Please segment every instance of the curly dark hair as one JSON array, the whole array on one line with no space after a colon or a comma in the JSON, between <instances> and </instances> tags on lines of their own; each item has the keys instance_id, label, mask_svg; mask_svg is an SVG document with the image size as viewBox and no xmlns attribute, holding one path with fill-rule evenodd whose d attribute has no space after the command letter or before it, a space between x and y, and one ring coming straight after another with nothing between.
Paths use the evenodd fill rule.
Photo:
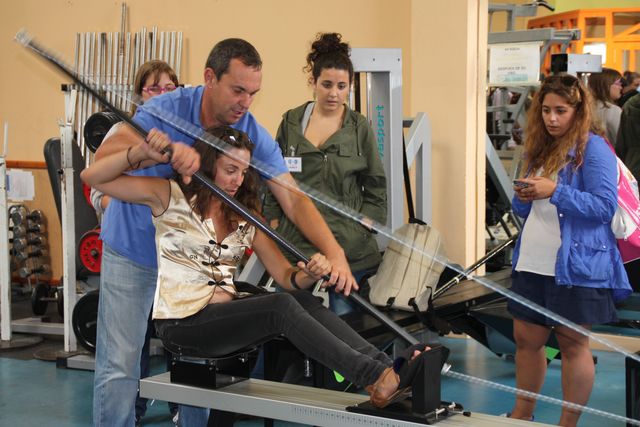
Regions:
<instances>
[{"instance_id":1,"label":"curly dark hair","mask_svg":"<svg viewBox=\"0 0 640 427\"><path fill-rule=\"evenodd\" d=\"M309 84L315 84L323 69L336 69L348 71L349 75L349 82L352 82L354 73L353 66L350 57L350 47L348 43L342 41L342 36L338 33L318 33L315 40L311 46L311 50L307 56L307 64L302 70L310 73Z\"/></svg>"},{"instance_id":2,"label":"curly dark hair","mask_svg":"<svg viewBox=\"0 0 640 427\"><path fill-rule=\"evenodd\" d=\"M190 201L192 207L202 220L208 211L213 194L209 189L195 179L188 184L184 184L180 178L176 180L184 194L186 199ZM260 210L258 191L259 187L259 178L254 169L250 168L246 173L243 182L235 196L237 200L251 211L257 214ZM221 140L230 148L247 149L251 154L255 146L246 133L227 126L220 126L206 130L209 134ZM204 142L199 140L194 143L193 148L201 155L201 172L212 181L215 181L216 169L216 162L219 157L226 154ZM223 218L232 225L241 217L223 202L222 207Z\"/></svg>"}]
</instances>

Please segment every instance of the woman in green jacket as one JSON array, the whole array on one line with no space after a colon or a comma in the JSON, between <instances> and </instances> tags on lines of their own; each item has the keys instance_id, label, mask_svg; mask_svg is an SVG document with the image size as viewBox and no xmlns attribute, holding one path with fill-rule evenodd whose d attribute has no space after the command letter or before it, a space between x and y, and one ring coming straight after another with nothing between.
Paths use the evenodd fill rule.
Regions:
<instances>
[{"instance_id":1,"label":"woman in green jacket","mask_svg":"<svg viewBox=\"0 0 640 427\"><path fill-rule=\"evenodd\" d=\"M315 101L311 101L286 112L279 127L276 139L295 179L360 213L366 218L365 223L369 225L373 222L385 223L387 211L386 179L374 135L367 118L345 105L353 79L353 66L349 56L350 49L348 44L341 41L341 35L336 33L319 34L312 45L305 68L310 74L309 82L313 89ZM321 204L315 203L345 252L356 280L377 269L381 259L377 243L369 228L341 215ZM269 194L264 205L264 215L281 234L308 255L317 251L282 213L274 198ZM331 309L340 315L350 311L347 302L330 293Z\"/></svg>"}]
</instances>

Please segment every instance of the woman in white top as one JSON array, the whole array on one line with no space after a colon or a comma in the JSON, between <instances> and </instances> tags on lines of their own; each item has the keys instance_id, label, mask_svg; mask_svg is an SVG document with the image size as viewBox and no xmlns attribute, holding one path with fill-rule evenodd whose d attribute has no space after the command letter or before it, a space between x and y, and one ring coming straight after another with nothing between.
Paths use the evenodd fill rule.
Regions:
<instances>
[{"instance_id":1,"label":"woman in white top","mask_svg":"<svg viewBox=\"0 0 640 427\"><path fill-rule=\"evenodd\" d=\"M545 79L530 108L524 150L523 177L515 182L514 212L526 220L513 254L512 291L558 315L588 329L593 325L617 320L614 302L630 296L631 290L611 227L611 221L617 206L616 171L617 163L611 147L601 137L592 132L592 103L588 91L580 80L570 75L553 75ZM507 306L514 318L514 336L516 343L516 383L518 388L539 393L544 381L547 365L545 346L551 333L555 333L562 356L562 382L563 400L583 405L587 404L594 381L594 366L588 338L566 325L510 299ZM510 417L524 419L532 419L536 401L529 397L518 396ZM577 424L580 412L574 409L563 407L559 425L571 427Z\"/></svg>"},{"instance_id":2,"label":"woman in white top","mask_svg":"<svg viewBox=\"0 0 640 427\"><path fill-rule=\"evenodd\" d=\"M608 141L615 147L619 127L622 110L616 103L622 97L622 76L618 71L608 68L603 68L601 73L593 73L589 78L589 88L593 96L595 104L594 113L594 122L604 131Z\"/></svg>"},{"instance_id":3,"label":"woman in white top","mask_svg":"<svg viewBox=\"0 0 640 427\"><path fill-rule=\"evenodd\" d=\"M418 355L426 346L413 346L400 363L393 363L389 357L362 338L336 315L322 306L316 297L304 290L331 271L331 265L321 253L314 254L308 264L300 262L292 268L273 241L245 221L200 183L184 175L180 179L170 180L164 178L126 175L126 171L141 163L170 161L164 151L170 147L173 153L171 159L174 168L183 167L195 172L203 164L202 173L221 189L255 213L259 210L256 172L249 167L253 145L245 133L224 126L210 130L211 134L225 142L227 149L224 154L199 140L192 148L181 144L171 144L166 135L154 129L147 138L148 144L141 144L99 160L82 172L82 180L107 194L127 202L149 205L154 218L158 259L158 278L153 313L159 336L168 348L177 349L186 354L221 356L284 335L303 352L331 369L338 371L351 381L366 388L374 405L384 407L394 400L412 380L417 363L401 363ZM232 278L246 248L252 246L271 276L289 293L245 294Z\"/></svg>"}]
</instances>

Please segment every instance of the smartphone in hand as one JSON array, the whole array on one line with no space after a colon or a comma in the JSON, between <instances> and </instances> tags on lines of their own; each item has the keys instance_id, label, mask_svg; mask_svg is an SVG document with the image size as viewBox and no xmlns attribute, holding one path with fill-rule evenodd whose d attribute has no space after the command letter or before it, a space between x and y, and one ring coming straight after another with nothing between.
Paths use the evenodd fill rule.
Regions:
<instances>
[{"instance_id":1,"label":"smartphone in hand","mask_svg":"<svg viewBox=\"0 0 640 427\"><path fill-rule=\"evenodd\" d=\"M518 189L530 187L530 184L521 180L516 180L518 179L514 180L513 179L513 183L514 187L518 188Z\"/></svg>"}]
</instances>

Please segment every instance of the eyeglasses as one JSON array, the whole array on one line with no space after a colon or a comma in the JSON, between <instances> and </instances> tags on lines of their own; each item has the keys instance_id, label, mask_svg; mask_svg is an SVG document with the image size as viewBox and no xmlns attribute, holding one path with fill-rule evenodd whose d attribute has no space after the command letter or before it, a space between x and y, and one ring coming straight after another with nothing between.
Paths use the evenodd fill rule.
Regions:
<instances>
[{"instance_id":1,"label":"eyeglasses","mask_svg":"<svg viewBox=\"0 0 640 427\"><path fill-rule=\"evenodd\" d=\"M166 92L171 92L175 90L176 86L172 85L168 85L163 87L155 85L154 86L150 86L142 88L143 91L148 93L152 95L158 95L162 94Z\"/></svg>"}]
</instances>

